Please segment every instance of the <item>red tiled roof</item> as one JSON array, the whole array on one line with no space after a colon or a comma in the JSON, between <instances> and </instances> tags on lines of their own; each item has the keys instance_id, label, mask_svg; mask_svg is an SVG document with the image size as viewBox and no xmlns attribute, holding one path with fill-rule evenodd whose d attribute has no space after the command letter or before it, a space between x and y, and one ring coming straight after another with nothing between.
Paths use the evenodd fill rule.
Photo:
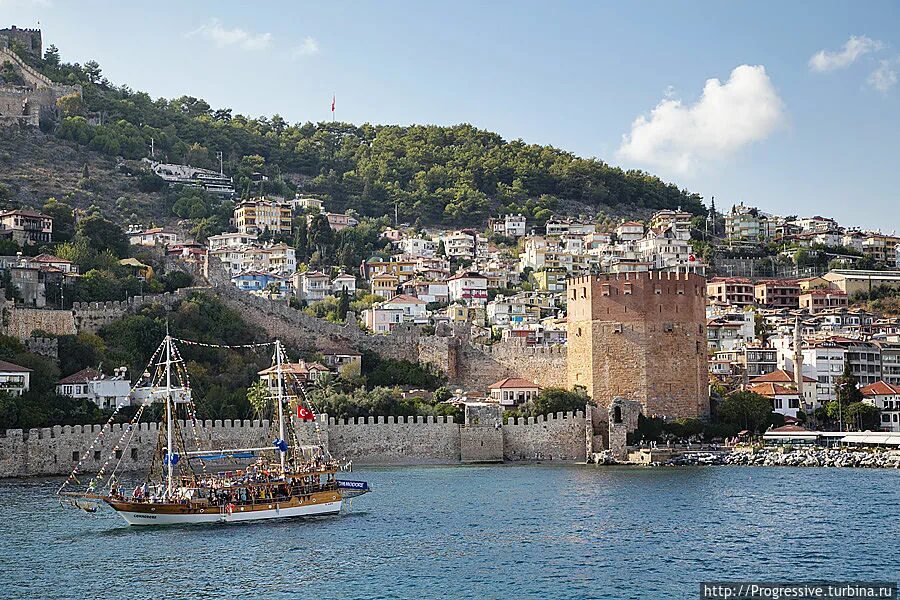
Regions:
<instances>
[{"instance_id":1,"label":"red tiled roof","mask_svg":"<svg viewBox=\"0 0 900 600\"><path fill-rule=\"evenodd\" d=\"M102 378L102 374L95 369L89 367L65 377L57 382L58 385L63 384L69 384L84 383L90 380Z\"/></svg>"},{"instance_id":2,"label":"red tiled roof","mask_svg":"<svg viewBox=\"0 0 900 600\"><path fill-rule=\"evenodd\" d=\"M758 376L750 380L750 383L794 383L795 379L794 372L783 369L779 369L777 370L765 375ZM805 376L803 376L803 382L816 382L816 379Z\"/></svg>"},{"instance_id":3,"label":"red tiled roof","mask_svg":"<svg viewBox=\"0 0 900 600\"><path fill-rule=\"evenodd\" d=\"M768 397L788 395L798 395L798 391L794 389L789 388L770 382L748 386L748 391Z\"/></svg>"},{"instance_id":4,"label":"red tiled roof","mask_svg":"<svg viewBox=\"0 0 900 600\"><path fill-rule=\"evenodd\" d=\"M876 382L860 388L860 392L865 396L890 395L900 394L900 386L894 386L882 380Z\"/></svg>"},{"instance_id":5,"label":"red tiled roof","mask_svg":"<svg viewBox=\"0 0 900 600\"><path fill-rule=\"evenodd\" d=\"M44 263L59 263L72 264L72 261L58 257L57 256L45 253L42 253L32 258L31 261L35 262Z\"/></svg>"},{"instance_id":6,"label":"red tiled roof","mask_svg":"<svg viewBox=\"0 0 900 600\"><path fill-rule=\"evenodd\" d=\"M520 388L535 388L540 389L540 386L530 381L523 378L505 378L489 386L489 389Z\"/></svg>"},{"instance_id":7,"label":"red tiled roof","mask_svg":"<svg viewBox=\"0 0 900 600\"><path fill-rule=\"evenodd\" d=\"M416 297L404 294L400 294L383 303L386 304L428 304L420 299Z\"/></svg>"},{"instance_id":8,"label":"red tiled roof","mask_svg":"<svg viewBox=\"0 0 900 600\"><path fill-rule=\"evenodd\" d=\"M784 426L776 428L770 430L771 433L793 433L808 432L810 431L800 426L794 425L784 425Z\"/></svg>"},{"instance_id":9,"label":"red tiled roof","mask_svg":"<svg viewBox=\"0 0 900 600\"><path fill-rule=\"evenodd\" d=\"M17 365L6 361L0 360L0 372L31 372L32 370L28 368Z\"/></svg>"}]
</instances>

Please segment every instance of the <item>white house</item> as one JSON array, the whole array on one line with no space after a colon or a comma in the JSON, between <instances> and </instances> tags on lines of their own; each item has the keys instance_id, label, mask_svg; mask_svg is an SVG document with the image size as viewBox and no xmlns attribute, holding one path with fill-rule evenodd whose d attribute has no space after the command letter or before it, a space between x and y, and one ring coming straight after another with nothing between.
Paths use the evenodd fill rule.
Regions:
<instances>
[{"instance_id":1,"label":"white house","mask_svg":"<svg viewBox=\"0 0 900 600\"><path fill-rule=\"evenodd\" d=\"M626 221L616 227L615 232L618 239L624 242L641 240L644 236L644 228L643 224L635 221Z\"/></svg>"},{"instance_id":2,"label":"white house","mask_svg":"<svg viewBox=\"0 0 900 600\"><path fill-rule=\"evenodd\" d=\"M304 210L316 210L320 212L324 211L324 201L317 198L305 196L300 196L298 193L295 198L289 201L292 207L295 211Z\"/></svg>"},{"instance_id":3,"label":"white house","mask_svg":"<svg viewBox=\"0 0 900 600\"><path fill-rule=\"evenodd\" d=\"M472 230L463 230L454 232L441 238L444 243L445 252L447 257L452 258L460 258L473 259L477 257L487 255L487 241L483 236Z\"/></svg>"},{"instance_id":4,"label":"white house","mask_svg":"<svg viewBox=\"0 0 900 600\"><path fill-rule=\"evenodd\" d=\"M488 281L486 277L474 272L462 272L452 277L447 281L449 297L451 302L459 300L471 305L475 304L480 305L486 304L488 295L487 294Z\"/></svg>"},{"instance_id":5,"label":"white house","mask_svg":"<svg viewBox=\"0 0 900 600\"><path fill-rule=\"evenodd\" d=\"M356 293L356 278L353 276L345 273L341 273L334 278L331 283L332 291L335 295L338 295L345 290L351 297Z\"/></svg>"},{"instance_id":6,"label":"white house","mask_svg":"<svg viewBox=\"0 0 900 600\"><path fill-rule=\"evenodd\" d=\"M767 397L772 401L773 407L773 412L781 414L787 417L796 418L798 413L801 409L799 395L797 390L770 382L766 383L759 383L748 387L748 391Z\"/></svg>"},{"instance_id":7,"label":"white house","mask_svg":"<svg viewBox=\"0 0 900 600\"><path fill-rule=\"evenodd\" d=\"M526 217L520 214L507 214L500 218L492 219L491 224L492 231L497 234L509 237L523 237L526 233Z\"/></svg>"},{"instance_id":8,"label":"white house","mask_svg":"<svg viewBox=\"0 0 900 600\"><path fill-rule=\"evenodd\" d=\"M231 233L224 233L207 237L208 250L213 251L223 248L233 248L255 244L257 241L257 237L255 234L236 232Z\"/></svg>"},{"instance_id":9,"label":"white house","mask_svg":"<svg viewBox=\"0 0 900 600\"><path fill-rule=\"evenodd\" d=\"M310 302L322 300L332 292L332 283L330 277L324 273L319 271L306 271L293 274L293 283L295 292L299 299Z\"/></svg>"},{"instance_id":10,"label":"white house","mask_svg":"<svg viewBox=\"0 0 900 600\"><path fill-rule=\"evenodd\" d=\"M399 307L390 308L386 308L381 305L376 305L368 309L365 309L362 313L362 318L366 328L375 333L388 333L394 329L397 325L403 322L404 318L403 309Z\"/></svg>"},{"instance_id":11,"label":"white house","mask_svg":"<svg viewBox=\"0 0 900 600\"><path fill-rule=\"evenodd\" d=\"M32 370L9 362L0 360L0 391L13 395L20 395L30 389L30 375Z\"/></svg>"},{"instance_id":12,"label":"white house","mask_svg":"<svg viewBox=\"0 0 900 600\"><path fill-rule=\"evenodd\" d=\"M116 375L109 377L92 368L86 368L74 374L68 376L58 381L56 387L58 394L78 399L87 399L93 402L100 408L116 408L130 404L129 394L131 390L131 383L125 376L125 367L116 370Z\"/></svg>"},{"instance_id":13,"label":"white house","mask_svg":"<svg viewBox=\"0 0 900 600\"><path fill-rule=\"evenodd\" d=\"M424 300L404 294L400 294L380 304L380 307L388 309L401 309L404 321L417 323L427 323L427 318L426 303Z\"/></svg>"},{"instance_id":14,"label":"white house","mask_svg":"<svg viewBox=\"0 0 900 600\"><path fill-rule=\"evenodd\" d=\"M505 378L489 386L489 394L491 399L504 407L513 408L537 398L540 392L540 386L528 380L521 378Z\"/></svg>"},{"instance_id":15,"label":"white house","mask_svg":"<svg viewBox=\"0 0 900 600\"><path fill-rule=\"evenodd\" d=\"M173 231L163 228L152 228L140 231L131 231L128 233L130 245L151 246L167 246L177 243L177 234Z\"/></svg>"},{"instance_id":16,"label":"white house","mask_svg":"<svg viewBox=\"0 0 900 600\"><path fill-rule=\"evenodd\" d=\"M438 244L435 240L417 237L403 238L399 242L400 248L404 254L410 257L434 257Z\"/></svg>"},{"instance_id":17,"label":"white house","mask_svg":"<svg viewBox=\"0 0 900 600\"><path fill-rule=\"evenodd\" d=\"M863 395L865 402L874 406L881 411L881 427L882 431L900 432L900 386L892 385L882 380L872 384L865 386L860 389Z\"/></svg>"}]
</instances>

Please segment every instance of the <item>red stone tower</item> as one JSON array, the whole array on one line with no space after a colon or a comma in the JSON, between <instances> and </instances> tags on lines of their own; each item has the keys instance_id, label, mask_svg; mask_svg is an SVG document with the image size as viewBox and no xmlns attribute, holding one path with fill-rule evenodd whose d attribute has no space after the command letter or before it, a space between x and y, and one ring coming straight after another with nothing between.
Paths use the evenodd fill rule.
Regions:
<instances>
[{"instance_id":1,"label":"red stone tower","mask_svg":"<svg viewBox=\"0 0 900 600\"><path fill-rule=\"evenodd\" d=\"M568 383L570 387L582 386L604 412L615 396L640 401L645 415L673 418L706 416L709 410L706 323L706 279L696 274L661 272L645 272L576 277L568 280L567 293L568 314L567 337Z\"/></svg>"}]
</instances>

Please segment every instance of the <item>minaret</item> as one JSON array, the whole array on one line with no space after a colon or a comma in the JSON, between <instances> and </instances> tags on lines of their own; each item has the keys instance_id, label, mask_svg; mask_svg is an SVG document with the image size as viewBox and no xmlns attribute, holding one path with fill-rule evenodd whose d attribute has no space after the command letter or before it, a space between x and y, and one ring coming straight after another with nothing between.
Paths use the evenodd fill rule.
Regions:
<instances>
[{"instance_id":1,"label":"minaret","mask_svg":"<svg viewBox=\"0 0 900 600\"><path fill-rule=\"evenodd\" d=\"M804 386L802 370L803 365L802 346L800 322L799 316L795 318L794 341L794 366L795 380L802 407L804 400Z\"/></svg>"}]
</instances>

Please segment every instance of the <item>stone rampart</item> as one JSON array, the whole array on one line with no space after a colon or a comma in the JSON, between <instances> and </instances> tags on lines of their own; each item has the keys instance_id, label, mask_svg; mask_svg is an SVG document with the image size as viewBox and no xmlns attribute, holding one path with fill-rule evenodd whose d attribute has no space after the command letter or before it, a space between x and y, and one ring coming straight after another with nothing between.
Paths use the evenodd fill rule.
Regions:
<instances>
[{"instance_id":1,"label":"stone rampart","mask_svg":"<svg viewBox=\"0 0 900 600\"><path fill-rule=\"evenodd\" d=\"M335 456L365 464L382 465L400 464L457 463L460 459L460 441L459 426L453 422L452 417L420 417L374 417L345 420L330 420L328 429L331 453Z\"/></svg>"},{"instance_id":2,"label":"stone rampart","mask_svg":"<svg viewBox=\"0 0 900 600\"><path fill-rule=\"evenodd\" d=\"M457 464L464 461L493 460L500 456L505 460L548 460L585 461L585 418L583 412L552 415L546 418L510 420L498 430L494 427L467 428L453 422L452 417L374 417L345 420L329 418L323 414L316 423L305 423L298 426L300 444L322 444L337 458L367 465L436 464ZM67 426L27 430L15 429L0 432L0 477L17 477L43 475L68 475L80 460L79 473L94 473L107 463L107 474L120 461L118 468L121 472L147 470L159 442L160 426L156 423L143 423L131 430L121 423L101 430L101 425ZM221 421L181 422L186 451L197 450L197 439L201 449L262 447L270 447L277 431L268 421Z\"/></svg>"},{"instance_id":3,"label":"stone rampart","mask_svg":"<svg viewBox=\"0 0 900 600\"><path fill-rule=\"evenodd\" d=\"M481 345L477 347L499 365L507 370L508 375L517 375L533 381L542 387L567 387L567 351L565 346L529 346L513 339L488 345Z\"/></svg>"},{"instance_id":4,"label":"stone rampart","mask_svg":"<svg viewBox=\"0 0 900 600\"><path fill-rule=\"evenodd\" d=\"M586 457L586 424L584 412L578 411L545 416L509 418L503 426L503 437L504 459L509 461L522 460L547 460L584 461Z\"/></svg>"},{"instance_id":5,"label":"stone rampart","mask_svg":"<svg viewBox=\"0 0 900 600\"><path fill-rule=\"evenodd\" d=\"M3 333L21 339L30 338L33 331L37 330L46 332L55 335L71 335L76 333L76 325L72 310L60 310L17 307L11 302L7 302L3 309Z\"/></svg>"}]
</instances>

